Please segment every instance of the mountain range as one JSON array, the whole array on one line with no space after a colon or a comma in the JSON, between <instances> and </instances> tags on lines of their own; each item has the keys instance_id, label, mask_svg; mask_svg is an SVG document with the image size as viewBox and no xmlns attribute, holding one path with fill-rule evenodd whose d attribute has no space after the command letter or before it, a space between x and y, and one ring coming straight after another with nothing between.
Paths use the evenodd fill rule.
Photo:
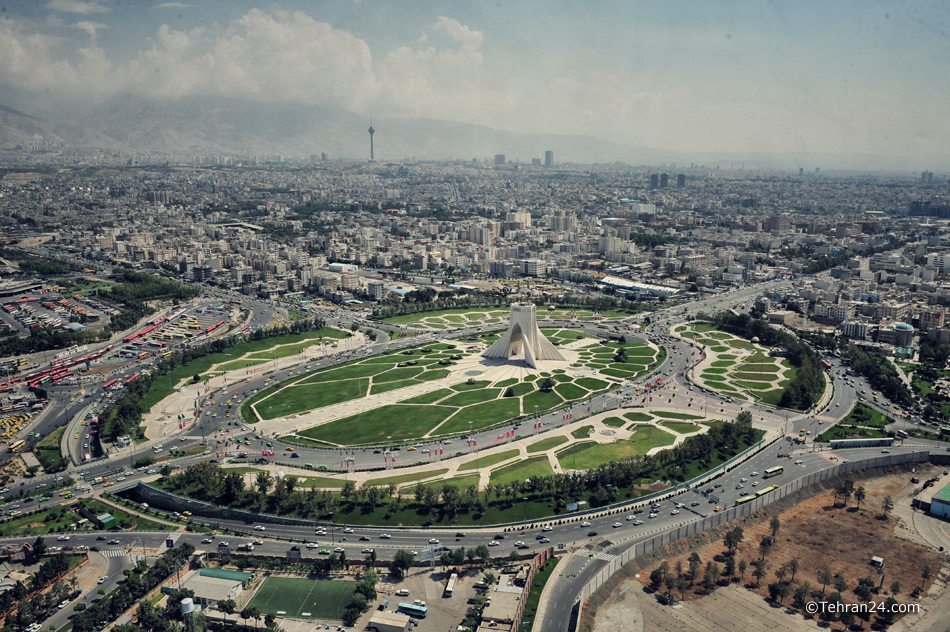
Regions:
<instances>
[{"instance_id":1,"label":"mountain range","mask_svg":"<svg viewBox=\"0 0 950 632\"><path fill-rule=\"evenodd\" d=\"M158 101L123 94L84 111L56 111L41 118L0 105L0 150L11 150L30 141L50 141L78 149L128 153L155 152L180 156L237 155L249 154L291 157L304 157L326 153L330 159L369 159L368 118L344 109L318 105L272 104L224 97L193 97ZM802 153L791 155L756 153L676 153L583 135L525 134L447 120L385 117L373 119L375 156L379 161L485 159L503 153L509 161L529 162L533 158L542 158L546 150L554 151L555 161L583 164L624 163L634 165L669 165L694 163L698 165L753 168L804 169L809 172L814 168L907 171L950 164L950 156L885 156Z\"/></svg>"}]
</instances>

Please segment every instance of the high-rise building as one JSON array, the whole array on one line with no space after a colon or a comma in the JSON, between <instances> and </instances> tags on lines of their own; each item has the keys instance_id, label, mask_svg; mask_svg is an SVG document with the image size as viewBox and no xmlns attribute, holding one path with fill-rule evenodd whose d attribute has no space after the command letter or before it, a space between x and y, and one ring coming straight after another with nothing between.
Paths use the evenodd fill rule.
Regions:
<instances>
[{"instance_id":1,"label":"high-rise building","mask_svg":"<svg viewBox=\"0 0 950 632\"><path fill-rule=\"evenodd\" d=\"M545 150L544 167L554 167L554 154L553 150Z\"/></svg>"},{"instance_id":2,"label":"high-rise building","mask_svg":"<svg viewBox=\"0 0 950 632\"><path fill-rule=\"evenodd\" d=\"M506 161L505 156L505 154L496 154L494 157L494 164L497 165L504 165Z\"/></svg>"},{"instance_id":3,"label":"high-rise building","mask_svg":"<svg viewBox=\"0 0 950 632\"><path fill-rule=\"evenodd\" d=\"M654 189L658 188L659 184L659 176L656 174L651 174L650 177L650 189Z\"/></svg>"},{"instance_id":4,"label":"high-rise building","mask_svg":"<svg viewBox=\"0 0 950 632\"><path fill-rule=\"evenodd\" d=\"M684 187L686 183L686 178L685 174L679 174L678 173L676 183L677 181L677 187Z\"/></svg>"},{"instance_id":5,"label":"high-rise building","mask_svg":"<svg viewBox=\"0 0 950 632\"><path fill-rule=\"evenodd\" d=\"M660 188L666 188L668 185L668 181L669 177L667 173L664 173L660 175L660 185L659 183Z\"/></svg>"},{"instance_id":6,"label":"high-rise building","mask_svg":"<svg viewBox=\"0 0 950 632\"><path fill-rule=\"evenodd\" d=\"M774 231L779 232L788 232L792 229L788 217L776 215L768 217L764 223L763 229L768 232Z\"/></svg>"}]
</instances>

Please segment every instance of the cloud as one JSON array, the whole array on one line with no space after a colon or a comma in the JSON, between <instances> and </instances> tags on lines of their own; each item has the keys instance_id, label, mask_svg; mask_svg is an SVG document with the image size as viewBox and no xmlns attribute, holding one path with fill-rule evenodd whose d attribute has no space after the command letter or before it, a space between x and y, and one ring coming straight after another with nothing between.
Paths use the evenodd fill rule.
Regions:
<instances>
[{"instance_id":1,"label":"cloud","mask_svg":"<svg viewBox=\"0 0 950 632\"><path fill-rule=\"evenodd\" d=\"M155 6L154 9L177 9L194 8L196 5L179 2L167 2Z\"/></svg>"},{"instance_id":2,"label":"cloud","mask_svg":"<svg viewBox=\"0 0 950 632\"><path fill-rule=\"evenodd\" d=\"M70 13L74 13L84 15L109 12L110 8L103 6L100 2L93 0L88 1L78 0L52 0L46 5L49 10Z\"/></svg>"},{"instance_id":3,"label":"cloud","mask_svg":"<svg viewBox=\"0 0 950 632\"><path fill-rule=\"evenodd\" d=\"M87 32L94 47L96 45L97 39L98 31L109 28L108 25L102 23L89 21L79 21L71 27Z\"/></svg>"}]
</instances>

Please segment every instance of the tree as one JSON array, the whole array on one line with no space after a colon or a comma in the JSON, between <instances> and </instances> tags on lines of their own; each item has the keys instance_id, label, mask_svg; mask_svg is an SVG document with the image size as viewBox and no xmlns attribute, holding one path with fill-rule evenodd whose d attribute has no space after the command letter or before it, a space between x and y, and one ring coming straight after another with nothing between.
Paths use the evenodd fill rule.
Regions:
<instances>
[{"instance_id":1,"label":"tree","mask_svg":"<svg viewBox=\"0 0 950 632\"><path fill-rule=\"evenodd\" d=\"M771 542L769 538L763 537L760 542L759 549L761 556L763 560L767 557L770 552L771 548Z\"/></svg>"},{"instance_id":2,"label":"tree","mask_svg":"<svg viewBox=\"0 0 950 632\"><path fill-rule=\"evenodd\" d=\"M922 580L919 588L923 591L924 585L931 575L931 570L929 565L924 565L921 570L921 578Z\"/></svg>"},{"instance_id":3,"label":"tree","mask_svg":"<svg viewBox=\"0 0 950 632\"><path fill-rule=\"evenodd\" d=\"M255 478L255 486L261 496L265 496L268 492L273 483L273 479L269 472L265 471L260 471Z\"/></svg>"},{"instance_id":4,"label":"tree","mask_svg":"<svg viewBox=\"0 0 950 632\"><path fill-rule=\"evenodd\" d=\"M236 610L236 602L232 599L228 599L217 602L217 609L225 614L225 623L227 620L227 615L235 614L234 613Z\"/></svg>"},{"instance_id":5,"label":"tree","mask_svg":"<svg viewBox=\"0 0 950 632\"><path fill-rule=\"evenodd\" d=\"M414 556L412 552L400 549L395 552L394 556L389 565L391 574L397 578L403 577L405 573L411 566L414 560Z\"/></svg>"},{"instance_id":6,"label":"tree","mask_svg":"<svg viewBox=\"0 0 950 632\"><path fill-rule=\"evenodd\" d=\"M192 379L193 381L193 383L198 383L200 380L200 375L196 373L197 374L194 374Z\"/></svg>"},{"instance_id":7,"label":"tree","mask_svg":"<svg viewBox=\"0 0 950 632\"><path fill-rule=\"evenodd\" d=\"M747 562L744 560L740 560L738 564L738 569L742 580L744 580L744 575L747 569Z\"/></svg>"},{"instance_id":8,"label":"tree","mask_svg":"<svg viewBox=\"0 0 950 632\"><path fill-rule=\"evenodd\" d=\"M542 392L551 392L556 384L553 379L549 377L544 380L541 385L540 390Z\"/></svg>"},{"instance_id":9,"label":"tree","mask_svg":"<svg viewBox=\"0 0 950 632\"><path fill-rule=\"evenodd\" d=\"M668 563L664 561L658 568L651 572L650 579L651 587L657 592L665 582L669 569Z\"/></svg>"},{"instance_id":10,"label":"tree","mask_svg":"<svg viewBox=\"0 0 950 632\"><path fill-rule=\"evenodd\" d=\"M736 563L735 556L727 556L724 566L724 575L728 577L731 580L734 576L736 572Z\"/></svg>"},{"instance_id":11,"label":"tree","mask_svg":"<svg viewBox=\"0 0 950 632\"><path fill-rule=\"evenodd\" d=\"M690 556L688 560L689 565L690 581L690 586L692 586L702 565L702 562L697 552L694 551Z\"/></svg>"},{"instance_id":12,"label":"tree","mask_svg":"<svg viewBox=\"0 0 950 632\"><path fill-rule=\"evenodd\" d=\"M798 558L794 558L788 562L788 567L791 573L791 577L789 581L794 582L796 574L799 568L799 562Z\"/></svg>"},{"instance_id":13,"label":"tree","mask_svg":"<svg viewBox=\"0 0 950 632\"><path fill-rule=\"evenodd\" d=\"M32 545L32 554L34 558L38 560L42 558L45 554L48 548L45 542L45 539L41 536L37 536Z\"/></svg>"},{"instance_id":14,"label":"tree","mask_svg":"<svg viewBox=\"0 0 950 632\"><path fill-rule=\"evenodd\" d=\"M753 570L752 574L756 579L756 587L758 587L762 578L766 576L768 566L763 557L763 559L753 563L754 570Z\"/></svg>"},{"instance_id":15,"label":"tree","mask_svg":"<svg viewBox=\"0 0 950 632\"><path fill-rule=\"evenodd\" d=\"M770 584L768 587L769 593L771 598L781 604L788 595L790 591L790 587L785 582L780 581Z\"/></svg>"},{"instance_id":16,"label":"tree","mask_svg":"<svg viewBox=\"0 0 950 632\"><path fill-rule=\"evenodd\" d=\"M738 546L742 542L743 536L743 531L741 527L737 526L727 532L724 537L724 542L730 554L734 553Z\"/></svg>"},{"instance_id":17,"label":"tree","mask_svg":"<svg viewBox=\"0 0 950 632\"><path fill-rule=\"evenodd\" d=\"M901 587L899 581L895 581L891 584L890 589L890 591L892 595L896 596L900 593L900 589Z\"/></svg>"},{"instance_id":18,"label":"tree","mask_svg":"<svg viewBox=\"0 0 950 632\"><path fill-rule=\"evenodd\" d=\"M818 571L817 577L819 582L822 584L822 596L824 596L826 587L831 582L833 577L830 571L826 568Z\"/></svg>"},{"instance_id":19,"label":"tree","mask_svg":"<svg viewBox=\"0 0 950 632\"><path fill-rule=\"evenodd\" d=\"M882 503L882 507L884 512L883 515L883 519L887 520L887 513L894 508L894 504L890 496L888 496L883 499Z\"/></svg>"},{"instance_id":20,"label":"tree","mask_svg":"<svg viewBox=\"0 0 950 632\"><path fill-rule=\"evenodd\" d=\"M781 524L780 518L777 516L773 516L770 523L771 537L775 538L780 528Z\"/></svg>"},{"instance_id":21,"label":"tree","mask_svg":"<svg viewBox=\"0 0 950 632\"><path fill-rule=\"evenodd\" d=\"M839 573L835 573L833 580L833 585L837 592L845 592L848 588L848 584L845 578Z\"/></svg>"},{"instance_id":22,"label":"tree","mask_svg":"<svg viewBox=\"0 0 950 632\"><path fill-rule=\"evenodd\" d=\"M704 585L707 590L711 589L718 581L721 576L721 570L718 564L712 561L707 562L704 574Z\"/></svg>"},{"instance_id":23,"label":"tree","mask_svg":"<svg viewBox=\"0 0 950 632\"><path fill-rule=\"evenodd\" d=\"M515 396L515 393L512 387L508 387L505 391L503 396L506 398L510 398Z\"/></svg>"},{"instance_id":24,"label":"tree","mask_svg":"<svg viewBox=\"0 0 950 632\"><path fill-rule=\"evenodd\" d=\"M797 588L794 593L792 605L797 609L801 610L806 604L810 590L810 585L807 581Z\"/></svg>"},{"instance_id":25,"label":"tree","mask_svg":"<svg viewBox=\"0 0 950 632\"><path fill-rule=\"evenodd\" d=\"M860 486L855 489L854 493L854 497L858 508L860 508L860 504L865 500L866 496L866 489L862 486Z\"/></svg>"}]
</instances>

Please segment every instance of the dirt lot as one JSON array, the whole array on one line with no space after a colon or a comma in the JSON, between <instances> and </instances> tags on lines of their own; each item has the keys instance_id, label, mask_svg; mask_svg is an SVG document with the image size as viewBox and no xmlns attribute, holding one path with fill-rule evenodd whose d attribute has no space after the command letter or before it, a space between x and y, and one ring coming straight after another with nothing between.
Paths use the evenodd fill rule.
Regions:
<instances>
[{"instance_id":1,"label":"dirt lot","mask_svg":"<svg viewBox=\"0 0 950 632\"><path fill-rule=\"evenodd\" d=\"M831 575L840 574L848 586L840 591L844 602L856 603L862 600L853 592L860 579L870 578L876 587L881 580L878 570L869 564L872 555L885 558L884 586L870 598L879 603L887 598L895 581L900 584L896 599L903 604L917 602L910 593L921 585L925 594L940 572L945 558L936 552L895 536L898 518L890 515L884 521L882 507L885 496L895 499L910 485L910 473L896 470L884 476L853 480L854 488L863 487L867 495L858 509L853 497L846 508L841 500L835 504L832 492L823 493L779 512L780 525L772 547L765 555L767 573L758 584L752 574L752 563L762 558L761 540L771 534L771 516L763 514L759 522L747 521L742 522L743 538L736 551L736 564L744 560L747 565L744 578L738 576L731 582L724 579L709 592L702 585L703 573L710 560L724 568L726 548L721 539L702 544L666 560L671 573L689 579L689 557L695 550L703 564L692 587L684 587L684 606L671 608L658 605L654 597L643 592L658 562L640 572L636 581L627 581L598 609L593 630L620 629L612 626L622 620L629 629L632 610L642 610L644 629L689 629L691 620L707 622L696 629L717 630L815 629L816 624L769 602L769 584L777 583L776 569L795 559L799 566L793 581L788 573L784 578L790 589L782 604L790 608L795 589L807 581L815 598L823 594L819 572L827 569ZM731 612L731 622L718 625L712 611ZM925 466L916 474L923 479L939 472L941 468ZM750 617L743 615L746 624L736 620L735 613L758 613ZM929 579L923 579L921 570L926 565L931 570ZM826 597L837 589L830 582L824 592ZM834 622L831 629L843 629L841 622ZM674 587L674 592L679 598L681 590Z\"/></svg>"}]
</instances>

